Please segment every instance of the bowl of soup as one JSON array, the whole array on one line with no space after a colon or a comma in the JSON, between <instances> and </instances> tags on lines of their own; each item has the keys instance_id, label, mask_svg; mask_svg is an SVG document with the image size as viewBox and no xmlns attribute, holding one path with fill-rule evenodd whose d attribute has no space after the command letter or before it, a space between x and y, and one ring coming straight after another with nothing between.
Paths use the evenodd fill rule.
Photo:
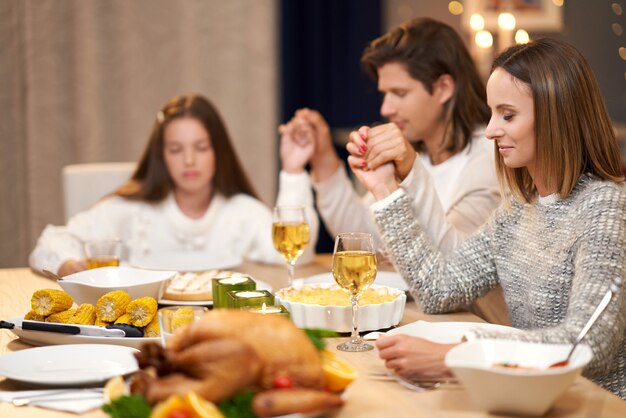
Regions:
<instances>
[{"instance_id":1,"label":"bowl of soup","mask_svg":"<svg viewBox=\"0 0 626 418\"><path fill-rule=\"evenodd\" d=\"M547 344L508 340L482 339L460 344L449 351L445 359L446 365L466 388L470 397L475 404L490 413L539 416L544 414L581 373L592 357L592 350L587 345L578 345L567 365L555 367L550 367L567 357L572 344Z\"/></svg>"}]
</instances>

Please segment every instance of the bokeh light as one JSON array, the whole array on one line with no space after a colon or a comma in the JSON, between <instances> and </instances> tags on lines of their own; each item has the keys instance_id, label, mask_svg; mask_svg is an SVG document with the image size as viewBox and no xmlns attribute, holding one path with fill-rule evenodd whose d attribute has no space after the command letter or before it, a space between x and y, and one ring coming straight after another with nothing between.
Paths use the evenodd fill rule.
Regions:
<instances>
[{"instance_id":1,"label":"bokeh light","mask_svg":"<svg viewBox=\"0 0 626 418\"><path fill-rule=\"evenodd\" d=\"M612 10L616 15L620 16L622 13L622 8L620 4L618 3L612 3L611 6Z\"/></svg>"},{"instance_id":2,"label":"bokeh light","mask_svg":"<svg viewBox=\"0 0 626 418\"><path fill-rule=\"evenodd\" d=\"M515 28L516 24L516 20L514 15L510 13L504 12L506 13L500 13L498 16L498 21L497 19L498 25L499 27L504 30L512 30Z\"/></svg>"},{"instance_id":3,"label":"bokeh light","mask_svg":"<svg viewBox=\"0 0 626 418\"><path fill-rule=\"evenodd\" d=\"M482 15L478 13L475 13L471 15L469 23L472 30L477 31L484 29L485 24L484 19Z\"/></svg>"},{"instance_id":4,"label":"bokeh light","mask_svg":"<svg viewBox=\"0 0 626 418\"><path fill-rule=\"evenodd\" d=\"M450 1L448 5L448 9L450 13L454 15L458 15L462 14L464 9L462 3L458 1Z\"/></svg>"},{"instance_id":5,"label":"bokeh light","mask_svg":"<svg viewBox=\"0 0 626 418\"><path fill-rule=\"evenodd\" d=\"M626 47L620 47L619 50L619 56L624 60L626 60Z\"/></svg>"},{"instance_id":6,"label":"bokeh light","mask_svg":"<svg viewBox=\"0 0 626 418\"><path fill-rule=\"evenodd\" d=\"M522 29L520 29L516 31L514 39L517 44L525 44L529 42L530 41L530 37L527 31Z\"/></svg>"},{"instance_id":7,"label":"bokeh light","mask_svg":"<svg viewBox=\"0 0 626 418\"><path fill-rule=\"evenodd\" d=\"M618 23L613 23L612 26L612 30L615 35L620 36L622 35L623 31L623 30L622 26Z\"/></svg>"},{"instance_id":8,"label":"bokeh light","mask_svg":"<svg viewBox=\"0 0 626 418\"><path fill-rule=\"evenodd\" d=\"M564 3L564 0L552 0L553 4L559 7L562 7Z\"/></svg>"},{"instance_id":9,"label":"bokeh light","mask_svg":"<svg viewBox=\"0 0 626 418\"><path fill-rule=\"evenodd\" d=\"M476 33L475 38L475 42L478 47L483 48L491 48L493 44L493 38L492 34L488 31L484 30L481 30Z\"/></svg>"}]
</instances>

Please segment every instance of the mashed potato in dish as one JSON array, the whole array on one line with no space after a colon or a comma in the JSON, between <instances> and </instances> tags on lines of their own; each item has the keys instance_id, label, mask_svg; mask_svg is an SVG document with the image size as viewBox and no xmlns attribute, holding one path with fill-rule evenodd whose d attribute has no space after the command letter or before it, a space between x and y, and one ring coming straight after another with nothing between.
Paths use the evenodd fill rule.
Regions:
<instances>
[{"instance_id":1,"label":"mashed potato in dish","mask_svg":"<svg viewBox=\"0 0 626 418\"><path fill-rule=\"evenodd\" d=\"M292 302L297 302L307 304L315 304L325 306L351 306L350 293L336 285L326 286L312 285L305 285L300 288L287 288L279 291L279 295L280 299ZM359 300L359 306L374 304L380 304L392 301L398 297L400 293L391 293L387 287L374 287L366 290L361 296Z\"/></svg>"}]
</instances>

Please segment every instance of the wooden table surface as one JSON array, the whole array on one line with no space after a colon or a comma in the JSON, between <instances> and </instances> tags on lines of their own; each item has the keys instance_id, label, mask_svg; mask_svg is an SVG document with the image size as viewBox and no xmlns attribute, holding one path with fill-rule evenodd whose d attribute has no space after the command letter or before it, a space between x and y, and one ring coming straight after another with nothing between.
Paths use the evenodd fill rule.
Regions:
<instances>
[{"instance_id":1,"label":"wooden table surface","mask_svg":"<svg viewBox=\"0 0 626 418\"><path fill-rule=\"evenodd\" d=\"M466 392L461 385L450 385L433 391L418 393L405 388L393 381L379 380L370 377L371 372L384 372L383 362L378 358L377 350L361 353L337 353L358 368L359 378L350 386L346 405L329 416L336 417L437 417L470 418L499 416L483 412L473 405ZM599 387L586 379L579 377L566 393L559 398L545 417L581 417L589 418L626 416L626 402ZM59 287L55 282L35 274L26 268L0 269L0 319L7 319L25 314L29 309L31 295L37 289ZM247 273L272 285L276 289L286 286L286 267L263 265L245 262L235 270ZM442 315L423 315L413 302L408 302L401 325L421 319L433 322L450 321L482 321L477 317L467 312ZM72 417L77 415L32 407L16 407L8 403L0 403L0 417L15 418L43 417L50 418ZM296 278L330 271L331 260L329 255L319 255L312 264L296 267ZM20 341L10 330L0 330L0 355L31 347ZM16 384L0 377L0 390L14 390L18 388ZM99 410L94 410L80 417L103 418L109 416ZM327 344L332 349L340 339L330 339Z\"/></svg>"}]
</instances>

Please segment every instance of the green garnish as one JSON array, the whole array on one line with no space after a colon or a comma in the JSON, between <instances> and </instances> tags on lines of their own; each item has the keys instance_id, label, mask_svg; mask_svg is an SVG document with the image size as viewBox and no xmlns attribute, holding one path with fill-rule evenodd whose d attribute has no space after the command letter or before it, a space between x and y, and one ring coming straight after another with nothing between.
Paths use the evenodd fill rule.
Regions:
<instances>
[{"instance_id":1,"label":"green garnish","mask_svg":"<svg viewBox=\"0 0 626 418\"><path fill-rule=\"evenodd\" d=\"M255 393L248 391L244 391L218 404L218 407L222 413L227 418L255 418L255 416L252 412L252 408L251 406Z\"/></svg>"},{"instance_id":2,"label":"green garnish","mask_svg":"<svg viewBox=\"0 0 626 418\"><path fill-rule=\"evenodd\" d=\"M149 418L152 409L143 396L139 395L131 395L129 396L123 396L102 406L102 410L113 418Z\"/></svg>"},{"instance_id":3,"label":"green garnish","mask_svg":"<svg viewBox=\"0 0 626 418\"><path fill-rule=\"evenodd\" d=\"M304 328L303 330L307 335L318 350L323 350L326 345L322 338L337 337L340 335L336 332L331 330L318 328Z\"/></svg>"}]
</instances>

